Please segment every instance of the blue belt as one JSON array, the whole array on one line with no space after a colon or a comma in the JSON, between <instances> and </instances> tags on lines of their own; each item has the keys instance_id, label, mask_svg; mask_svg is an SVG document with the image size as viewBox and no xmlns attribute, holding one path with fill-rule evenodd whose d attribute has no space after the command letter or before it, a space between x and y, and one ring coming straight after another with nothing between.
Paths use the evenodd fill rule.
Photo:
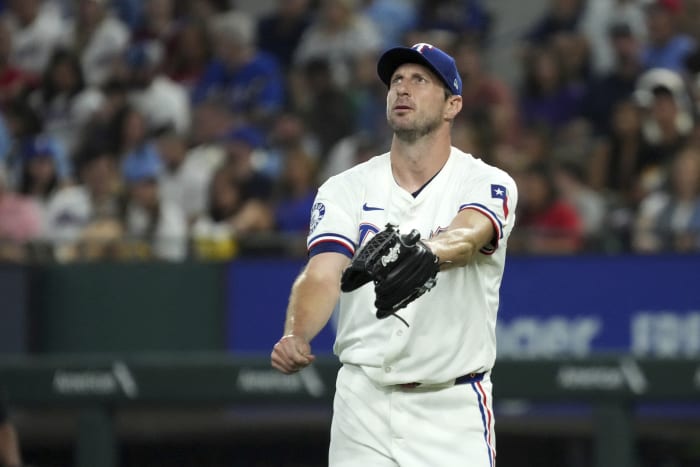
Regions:
<instances>
[{"instance_id":1,"label":"blue belt","mask_svg":"<svg viewBox=\"0 0 700 467\"><path fill-rule=\"evenodd\" d=\"M485 374L485 372L477 373L473 372L460 376L455 379L454 385L469 384L475 382L482 381ZM422 383L416 382L407 383L397 385L403 389L412 389L421 386Z\"/></svg>"}]
</instances>

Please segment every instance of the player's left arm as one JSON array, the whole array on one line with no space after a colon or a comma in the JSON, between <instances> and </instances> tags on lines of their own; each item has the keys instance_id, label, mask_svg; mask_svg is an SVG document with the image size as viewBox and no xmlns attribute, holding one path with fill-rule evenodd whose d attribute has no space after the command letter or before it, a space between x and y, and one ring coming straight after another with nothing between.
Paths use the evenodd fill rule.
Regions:
<instances>
[{"instance_id":1,"label":"player's left arm","mask_svg":"<svg viewBox=\"0 0 700 467\"><path fill-rule=\"evenodd\" d=\"M447 229L436 236L424 242L439 259L441 266L441 270L464 266L472 261L477 254L493 254L501 242L507 238L512 228L515 218L514 214L518 198L517 188L513 179L504 172L498 170L498 176L468 189L464 196L471 201L460 206L458 213L453 219Z\"/></svg>"},{"instance_id":2,"label":"player's left arm","mask_svg":"<svg viewBox=\"0 0 700 467\"><path fill-rule=\"evenodd\" d=\"M446 230L429 240L423 241L439 259L442 270L463 266L469 263L477 253L491 243L493 238L497 234L490 219L479 211L466 209L459 212Z\"/></svg>"}]
</instances>

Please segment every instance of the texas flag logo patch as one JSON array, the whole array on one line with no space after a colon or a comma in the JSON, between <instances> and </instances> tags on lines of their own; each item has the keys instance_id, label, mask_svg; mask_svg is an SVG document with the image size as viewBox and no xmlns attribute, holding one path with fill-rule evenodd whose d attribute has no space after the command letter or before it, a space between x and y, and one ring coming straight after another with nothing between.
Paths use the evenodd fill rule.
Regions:
<instances>
[{"instance_id":1,"label":"texas flag logo patch","mask_svg":"<svg viewBox=\"0 0 700 467\"><path fill-rule=\"evenodd\" d=\"M507 202L508 201L506 188L504 186L496 184L491 184L491 194L492 198L497 198L502 200L502 205L505 219L507 218L509 212Z\"/></svg>"}]
</instances>

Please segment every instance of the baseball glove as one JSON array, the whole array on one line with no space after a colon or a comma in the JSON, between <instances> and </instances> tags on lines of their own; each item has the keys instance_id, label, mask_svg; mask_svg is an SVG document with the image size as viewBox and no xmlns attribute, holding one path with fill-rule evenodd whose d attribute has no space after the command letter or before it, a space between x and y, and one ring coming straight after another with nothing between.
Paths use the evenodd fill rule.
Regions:
<instances>
[{"instance_id":1,"label":"baseball glove","mask_svg":"<svg viewBox=\"0 0 700 467\"><path fill-rule=\"evenodd\" d=\"M363 247L359 250L349 267L344 271L341 280L341 291L350 292L371 281L375 283L375 305L377 309L376 317L382 319L405 307L435 286L440 263L437 257L420 239L420 233L414 229L409 234L401 235L393 225L387 224L386 229L378 233Z\"/></svg>"}]
</instances>

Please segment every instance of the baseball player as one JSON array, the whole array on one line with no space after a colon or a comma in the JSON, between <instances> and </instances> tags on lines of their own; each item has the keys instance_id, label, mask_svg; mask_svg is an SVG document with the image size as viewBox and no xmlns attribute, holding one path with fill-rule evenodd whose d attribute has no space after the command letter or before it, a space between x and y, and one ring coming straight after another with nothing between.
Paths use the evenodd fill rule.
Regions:
<instances>
[{"instance_id":1,"label":"baseball player","mask_svg":"<svg viewBox=\"0 0 700 467\"><path fill-rule=\"evenodd\" d=\"M490 373L496 357L495 327L507 240L513 227L518 192L511 176L451 146L451 125L462 106L462 82L452 57L429 43L387 50L378 61L378 75L388 88L386 113L393 135L390 151L329 179L320 188L312 210L308 242L309 262L292 287L283 337L275 344L271 356L272 367L291 375L315 361L309 343L326 324L339 299L339 320L334 352L343 364L337 378L328 465L335 467L366 465L374 467L494 467L496 454ZM422 237L416 246L393 246L372 261L379 270L401 262L401 256L416 251L434 258L440 270L425 273L425 287L384 314L378 308L385 291L379 278L344 294L347 271L377 238L382 236L387 223L406 233L415 229ZM389 289L400 289L405 281L399 280ZM422 265L410 269L420 276Z\"/></svg>"}]
</instances>

